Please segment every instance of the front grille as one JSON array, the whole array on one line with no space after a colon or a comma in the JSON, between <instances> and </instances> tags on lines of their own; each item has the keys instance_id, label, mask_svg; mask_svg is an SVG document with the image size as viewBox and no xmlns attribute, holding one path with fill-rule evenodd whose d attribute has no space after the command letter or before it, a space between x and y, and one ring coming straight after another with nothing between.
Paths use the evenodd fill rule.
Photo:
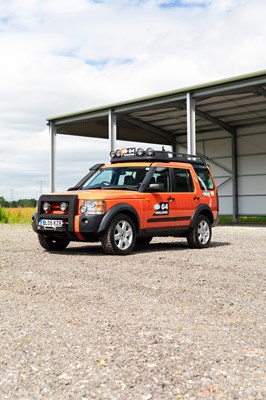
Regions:
<instances>
[{"instance_id":1,"label":"front grille","mask_svg":"<svg viewBox=\"0 0 266 400\"><path fill-rule=\"evenodd\" d=\"M58 195L42 195L39 200L38 205L38 213L39 219L62 219L64 224L64 230L74 231L74 218L77 213L78 197L77 195ZM60 204L63 202L67 203L68 206L65 212L60 210ZM43 206L45 202L49 203L50 205L49 209L46 211L43 210Z\"/></svg>"}]
</instances>

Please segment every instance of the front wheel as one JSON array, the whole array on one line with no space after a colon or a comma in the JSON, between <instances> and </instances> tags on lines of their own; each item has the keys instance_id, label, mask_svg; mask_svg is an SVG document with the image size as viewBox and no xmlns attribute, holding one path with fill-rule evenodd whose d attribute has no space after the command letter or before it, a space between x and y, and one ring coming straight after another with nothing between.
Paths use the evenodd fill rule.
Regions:
<instances>
[{"instance_id":1,"label":"front wheel","mask_svg":"<svg viewBox=\"0 0 266 400\"><path fill-rule=\"evenodd\" d=\"M61 239L54 239L48 238L42 235L38 235L38 239L40 244L44 249L49 250L64 250L68 245L70 241L69 240Z\"/></svg>"},{"instance_id":2,"label":"front wheel","mask_svg":"<svg viewBox=\"0 0 266 400\"><path fill-rule=\"evenodd\" d=\"M105 253L113 255L117 254L120 255L125 255L129 254L132 250L135 244L136 238L136 231L135 226L133 222L130 217L124 214L119 214L112 219L109 225L103 235L101 239L102 246Z\"/></svg>"},{"instance_id":3,"label":"front wheel","mask_svg":"<svg viewBox=\"0 0 266 400\"><path fill-rule=\"evenodd\" d=\"M211 225L209 220L206 216L202 215L200 215L196 220L194 225L189 232L187 236L187 241L190 248L204 248L209 247L211 239Z\"/></svg>"}]
</instances>

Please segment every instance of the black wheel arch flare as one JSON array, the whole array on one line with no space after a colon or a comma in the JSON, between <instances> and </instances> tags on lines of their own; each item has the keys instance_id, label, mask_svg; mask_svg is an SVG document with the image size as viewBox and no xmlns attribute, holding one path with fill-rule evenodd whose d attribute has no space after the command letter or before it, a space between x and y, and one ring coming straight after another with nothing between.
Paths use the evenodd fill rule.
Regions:
<instances>
[{"instance_id":1,"label":"black wheel arch flare","mask_svg":"<svg viewBox=\"0 0 266 400\"><path fill-rule=\"evenodd\" d=\"M200 204L195 210L190 222L189 227L192 227L194 224L199 215L205 215L209 220L211 225L213 224L214 220L213 214L211 209L208 205L204 204Z\"/></svg>"},{"instance_id":2,"label":"black wheel arch flare","mask_svg":"<svg viewBox=\"0 0 266 400\"><path fill-rule=\"evenodd\" d=\"M107 211L102 220L98 229L98 233L100 233L106 229L110 222L117 214L122 213L127 215L132 218L132 219L135 224L136 228L136 232L139 232L140 227L140 223L139 216L135 208L128 204L124 203L120 203L112 207Z\"/></svg>"}]
</instances>

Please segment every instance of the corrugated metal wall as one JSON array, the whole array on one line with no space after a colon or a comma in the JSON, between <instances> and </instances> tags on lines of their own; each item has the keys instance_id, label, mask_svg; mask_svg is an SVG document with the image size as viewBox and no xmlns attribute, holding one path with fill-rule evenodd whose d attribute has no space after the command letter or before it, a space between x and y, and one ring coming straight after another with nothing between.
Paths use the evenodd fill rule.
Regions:
<instances>
[{"instance_id":1,"label":"corrugated metal wall","mask_svg":"<svg viewBox=\"0 0 266 400\"><path fill-rule=\"evenodd\" d=\"M251 127L253 128L239 128L237 131L237 164L238 186L238 197L239 215L266 215L266 126ZM197 152L211 158L210 164L214 173L217 184L222 186L219 188L220 204L220 214L232 214L233 208L231 170L232 172L232 137L225 132L221 132L212 133L212 139L208 138L208 135L199 135L197 142Z\"/></svg>"}]
</instances>

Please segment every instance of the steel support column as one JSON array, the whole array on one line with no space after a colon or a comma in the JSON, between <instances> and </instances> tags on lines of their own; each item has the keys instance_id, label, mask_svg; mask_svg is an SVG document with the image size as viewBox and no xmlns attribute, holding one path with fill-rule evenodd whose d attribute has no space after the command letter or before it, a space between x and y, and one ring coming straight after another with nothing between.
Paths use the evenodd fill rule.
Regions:
<instances>
[{"instance_id":1,"label":"steel support column","mask_svg":"<svg viewBox=\"0 0 266 400\"><path fill-rule=\"evenodd\" d=\"M187 93L186 100L187 120L187 153L190 154L196 155L196 131L195 110L195 100L192 96L191 93Z\"/></svg>"},{"instance_id":2,"label":"steel support column","mask_svg":"<svg viewBox=\"0 0 266 400\"><path fill-rule=\"evenodd\" d=\"M235 130L232 136L232 187L233 207L233 215L232 215L234 223L238 222L238 215L239 211L238 202L238 176L237 155L237 131Z\"/></svg>"},{"instance_id":3,"label":"steel support column","mask_svg":"<svg viewBox=\"0 0 266 400\"><path fill-rule=\"evenodd\" d=\"M52 123L50 123L50 133L51 137L50 150L50 191L51 193L55 192L55 163L56 143L56 128L54 124Z\"/></svg>"},{"instance_id":4,"label":"steel support column","mask_svg":"<svg viewBox=\"0 0 266 400\"><path fill-rule=\"evenodd\" d=\"M117 120L116 115L113 110L110 109L108 115L108 135L110 146L110 151L115 150L116 146L117 132Z\"/></svg>"}]
</instances>

